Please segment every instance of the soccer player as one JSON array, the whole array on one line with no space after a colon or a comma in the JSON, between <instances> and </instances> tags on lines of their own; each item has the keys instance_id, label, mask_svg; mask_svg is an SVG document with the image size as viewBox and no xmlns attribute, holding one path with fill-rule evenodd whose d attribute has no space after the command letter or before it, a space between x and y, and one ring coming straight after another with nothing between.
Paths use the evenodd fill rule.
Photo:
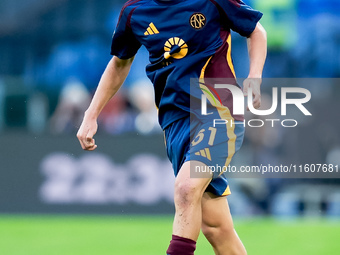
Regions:
<instances>
[{"instance_id":1,"label":"soccer player","mask_svg":"<svg viewBox=\"0 0 340 255\"><path fill-rule=\"evenodd\" d=\"M85 115L77 136L83 149L91 151L98 148L93 137L97 130L97 118L103 108L119 89L128 75L134 56L143 44L148 51L150 63L145 69L154 86L156 106L159 110L159 122L165 133L167 152L169 158L172 163L176 177L174 199L176 212L174 218L172 239L167 251L168 255L193 255L200 229L211 244L216 254L222 255L233 254L246 254L246 250L235 232L226 197L230 192L225 175L209 172L197 178L190 178L190 169L198 166L201 170L206 166L218 164L224 166L228 166L234 154L242 144L244 129L242 125L225 125L220 128L213 127L211 120L207 116L211 115L232 122L243 121L243 116L232 115L232 95L227 89L215 89L207 78L228 78L235 81L230 83L237 86L231 55L231 29L248 38L248 49L250 61L249 76L242 85L245 96L251 88L254 108L258 108L261 102L260 89L261 78L267 50L266 33L263 27L258 23L263 14L245 5L241 0L130 0L123 6L112 41L111 52L113 56L103 74L91 103ZM207 99L208 114L203 116L195 107L191 107L191 102L200 101L204 94ZM191 78L195 78L199 82L191 84Z\"/></svg>"}]
</instances>

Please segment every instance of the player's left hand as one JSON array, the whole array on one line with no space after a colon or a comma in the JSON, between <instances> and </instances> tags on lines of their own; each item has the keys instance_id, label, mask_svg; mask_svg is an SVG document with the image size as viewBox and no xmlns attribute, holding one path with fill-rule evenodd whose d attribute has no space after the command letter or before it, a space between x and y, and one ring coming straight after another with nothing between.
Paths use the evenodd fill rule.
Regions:
<instances>
[{"instance_id":1,"label":"player's left hand","mask_svg":"<svg viewBox=\"0 0 340 255\"><path fill-rule=\"evenodd\" d=\"M261 93L260 88L262 81L262 79L260 78L248 78L244 81L243 86L243 92L245 97L249 96L248 93L249 90L251 90L253 99L252 103L254 108L257 109L261 106ZM247 110L249 111L249 107Z\"/></svg>"}]
</instances>

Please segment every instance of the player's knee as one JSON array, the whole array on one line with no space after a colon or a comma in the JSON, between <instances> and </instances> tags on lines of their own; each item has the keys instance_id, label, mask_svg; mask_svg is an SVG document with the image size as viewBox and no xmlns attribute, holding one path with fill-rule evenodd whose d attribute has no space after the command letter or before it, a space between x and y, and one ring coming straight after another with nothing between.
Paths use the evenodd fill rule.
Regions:
<instances>
[{"instance_id":1,"label":"player's knee","mask_svg":"<svg viewBox=\"0 0 340 255\"><path fill-rule=\"evenodd\" d=\"M176 181L175 184L175 191L174 198L176 206L184 207L192 204L196 202L199 202L200 197L200 193L198 188L194 185L194 183L189 181L187 182Z\"/></svg>"}]
</instances>

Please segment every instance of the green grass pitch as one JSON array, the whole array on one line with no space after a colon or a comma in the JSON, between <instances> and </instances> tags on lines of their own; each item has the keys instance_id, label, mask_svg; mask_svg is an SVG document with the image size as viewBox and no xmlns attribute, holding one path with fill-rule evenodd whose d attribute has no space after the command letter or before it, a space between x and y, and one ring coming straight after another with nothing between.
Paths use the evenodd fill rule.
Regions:
<instances>
[{"instance_id":1,"label":"green grass pitch","mask_svg":"<svg viewBox=\"0 0 340 255\"><path fill-rule=\"evenodd\" d=\"M7 255L135 255L164 255L169 242L172 226L172 217L168 216L45 216L0 216L0 254ZM340 221L315 220L307 220L299 219L287 221L277 221L270 219L236 219L235 224L236 230L246 246L249 255L321 255L332 255L340 254ZM196 255L209 255L215 254L201 233L197 247Z\"/></svg>"}]
</instances>

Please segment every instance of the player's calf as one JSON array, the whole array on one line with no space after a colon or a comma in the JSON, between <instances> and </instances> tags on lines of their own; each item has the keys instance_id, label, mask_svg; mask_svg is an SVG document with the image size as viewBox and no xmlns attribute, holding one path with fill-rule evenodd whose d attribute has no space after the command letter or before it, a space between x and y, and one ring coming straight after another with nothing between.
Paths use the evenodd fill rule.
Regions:
<instances>
[{"instance_id":1,"label":"player's calf","mask_svg":"<svg viewBox=\"0 0 340 255\"><path fill-rule=\"evenodd\" d=\"M210 193L206 192L203 196L202 201L202 232L213 247L216 255L246 255L247 253L244 247L235 230L229 208L227 200L225 197L218 197Z\"/></svg>"},{"instance_id":2,"label":"player's calf","mask_svg":"<svg viewBox=\"0 0 340 255\"><path fill-rule=\"evenodd\" d=\"M214 250L216 255L248 255L243 245L237 235L233 227L225 226L210 226L202 224L202 232L205 236L212 246Z\"/></svg>"}]
</instances>

